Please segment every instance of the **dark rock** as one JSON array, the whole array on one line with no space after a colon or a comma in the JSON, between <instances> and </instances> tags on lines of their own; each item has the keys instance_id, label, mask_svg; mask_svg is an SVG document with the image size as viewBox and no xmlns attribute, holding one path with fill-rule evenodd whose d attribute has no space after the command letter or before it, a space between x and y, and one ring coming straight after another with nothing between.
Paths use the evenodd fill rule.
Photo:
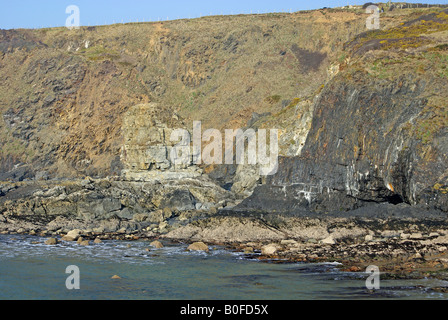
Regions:
<instances>
[{"instance_id":1,"label":"dark rock","mask_svg":"<svg viewBox=\"0 0 448 320\"><path fill-rule=\"evenodd\" d=\"M230 164L232 165L219 165L215 167L214 168L209 174L209 177L217 182L219 185L227 190L230 190L233 184L233 181L237 171L237 167L239 167L235 164Z\"/></svg>"},{"instance_id":2,"label":"dark rock","mask_svg":"<svg viewBox=\"0 0 448 320\"><path fill-rule=\"evenodd\" d=\"M27 165L23 165L17 164L13 169L6 172L1 172L0 170L0 181L5 181L9 180L14 181L23 181L26 179L33 179L34 177L34 173L31 167Z\"/></svg>"},{"instance_id":3,"label":"dark rock","mask_svg":"<svg viewBox=\"0 0 448 320\"><path fill-rule=\"evenodd\" d=\"M257 188L252 196L245 200L238 208L272 211L284 211L305 209L318 212L345 211L376 203L423 205L436 208L448 212L448 195L443 186L436 188L438 182L443 180L442 173L448 169L447 147L448 137L446 130L438 132L438 136L431 143L433 157L429 158L424 155L423 142L404 129L405 124L410 122L422 112L428 102L419 96L425 90L426 82L411 76L403 76L394 82L367 80L360 75L355 81L346 82L340 81L329 83L316 103L312 127L301 157L280 158L278 174L267 178L267 184Z\"/></svg>"},{"instance_id":4,"label":"dark rock","mask_svg":"<svg viewBox=\"0 0 448 320\"><path fill-rule=\"evenodd\" d=\"M195 210L196 200L192 194L187 190L176 190L171 193L167 195L165 199L162 201L161 206L163 208L169 208L181 211Z\"/></svg>"}]
</instances>

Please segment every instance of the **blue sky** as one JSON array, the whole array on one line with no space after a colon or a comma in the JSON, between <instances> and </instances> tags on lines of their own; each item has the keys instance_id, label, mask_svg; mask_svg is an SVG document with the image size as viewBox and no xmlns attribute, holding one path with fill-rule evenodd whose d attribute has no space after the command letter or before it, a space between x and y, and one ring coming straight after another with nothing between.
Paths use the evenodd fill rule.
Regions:
<instances>
[{"instance_id":1,"label":"blue sky","mask_svg":"<svg viewBox=\"0 0 448 320\"><path fill-rule=\"evenodd\" d=\"M326 7L336 7L349 4L362 4L369 1L349 0L319 0L309 1L287 0L229 0L225 1L207 0L169 0L165 1L139 0L111 0L107 1L101 0L42 0L38 1L28 0L0 0L0 28L4 29L19 28L34 28L64 26L68 15L65 11L67 6L72 5L78 6L80 10L80 25L85 26L99 25L126 22L169 20L180 18L193 18L206 15L263 13L268 12L296 11ZM447 0L423 0L417 1L411 0L407 2L418 3L447 3Z\"/></svg>"}]
</instances>

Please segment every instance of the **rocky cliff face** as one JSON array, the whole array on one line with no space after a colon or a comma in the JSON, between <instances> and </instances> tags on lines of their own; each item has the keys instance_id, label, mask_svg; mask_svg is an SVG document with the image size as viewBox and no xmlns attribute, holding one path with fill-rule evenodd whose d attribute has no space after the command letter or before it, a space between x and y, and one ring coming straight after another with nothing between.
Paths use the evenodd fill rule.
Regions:
<instances>
[{"instance_id":1,"label":"rocky cliff face","mask_svg":"<svg viewBox=\"0 0 448 320\"><path fill-rule=\"evenodd\" d=\"M202 121L204 129L229 129L245 127L255 114L275 116L297 98L311 96L327 78L327 69L345 42L363 29L364 16L356 11L329 10L286 14L275 14L226 17L213 17L157 23L132 24L82 28L73 31L62 28L34 30L1 30L0 35L1 114L0 125L0 180L20 180L44 177L77 178L86 176L103 177L120 174L124 164L120 161L126 128L126 114L132 106L151 102L158 103L161 113L168 112L174 113L185 120L184 126L189 130L193 121Z\"/></svg>"},{"instance_id":2,"label":"rocky cliff face","mask_svg":"<svg viewBox=\"0 0 448 320\"><path fill-rule=\"evenodd\" d=\"M383 30L364 32L366 14L359 10L322 10L289 14L208 18L157 23L82 28L78 30L54 29L0 31L0 72L4 80L0 84L0 144L0 180L25 181L24 190L38 188L29 181L53 179L75 179L90 176L116 184L114 188L78 184L54 196L44 193L54 187L45 188L43 195L25 192L21 201L19 191L7 184L2 189L4 212L8 214L36 213L45 215L54 209L57 214L80 218L88 211L83 205L94 204L93 218L115 216L128 219L137 214L148 214L168 207L179 211L228 207L232 209L239 198L250 196L237 208L241 210L288 211L306 210L325 212L354 209L370 203L421 205L447 211L447 70L447 12L431 7L426 10L390 11L382 19ZM169 157L173 144L168 138L174 128L192 129L192 121L202 121L202 129L279 128L280 171L273 177L260 177L257 168L230 166L173 166Z\"/></svg>"},{"instance_id":3,"label":"rocky cliff face","mask_svg":"<svg viewBox=\"0 0 448 320\"><path fill-rule=\"evenodd\" d=\"M350 210L373 203L384 203L418 205L448 212L448 130L446 73L446 35L448 16L446 12L428 15L389 30L363 34L347 46L346 51L352 60L323 90L315 104L311 128L301 155L297 157L282 158L278 174L269 179L269 183L256 189L254 195L242 203L241 209L296 211L304 208L319 212L329 212ZM421 38L424 31L427 37ZM365 52L361 57L359 51Z\"/></svg>"},{"instance_id":4,"label":"rocky cliff face","mask_svg":"<svg viewBox=\"0 0 448 320\"><path fill-rule=\"evenodd\" d=\"M183 180L181 179L198 177L202 175L202 170L197 166L191 163L181 165L173 163L171 157L173 148L178 141L172 137L172 133L179 128L185 128L185 124L181 121L177 115L155 103L149 104L142 104L131 107L124 116L122 130L124 140L124 144L122 148L120 160L123 167L121 174L126 180L140 180L145 181L157 179L165 180L170 179Z\"/></svg>"}]
</instances>

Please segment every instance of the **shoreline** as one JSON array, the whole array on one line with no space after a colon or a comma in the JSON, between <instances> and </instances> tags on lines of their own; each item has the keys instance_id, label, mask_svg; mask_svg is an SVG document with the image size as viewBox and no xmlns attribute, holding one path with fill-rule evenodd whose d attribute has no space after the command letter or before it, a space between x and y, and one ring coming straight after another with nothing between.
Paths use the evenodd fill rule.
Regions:
<instances>
[{"instance_id":1,"label":"shoreline","mask_svg":"<svg viewBox=\"0 0 448 320\"><path fill-rule=\"evenodd\" d=\"M199 242L204 243L208 246L217 246L229 251L243 253L246 259L259 261L265 263L286 264L302 263L306 264L325 263L337 263L336 268L342 272L357 273L365 273L367 268L372 265L377 266L381 273L381 280L409 280L434 279L448 281L448 233L444 235L434 233L427 235L419 233L398 235L397 233L387 232L381 237L364 236L364 240L351 240L329 241L332 239L302 241L293 239L289 239L277 241L255 241L243 242L202 240L198 238L171 238L167 235L144 232L122 233L117 232L107 233L86 232L80 231L80 237L90 245L94 245L95 238L104 241L146 241L150 247L153 240L178 245L188 245ZM57 239L57 243L74 242L62 240L67 234L49 231L37 232L9 232L2 230L0 234L16 236L34 236L44 239ZM437 288L441 292L448 292L448 287Z\"/></svg>"},{"instance_id":2,"label":"shoreline","mask_svg":"<svg viewBox=\"0 0 448 320\"><path fill-rule=\"evenodd\" d=\"M7 184L2 187L4 195L0 197L0 234L28 234L49 238L54 237L61 238L74 230L79 230L84 240L93 241L97 238L101 240L152 241L157 240L191 244L197 242L219 246L245 253L248 258L271 263L304 263L339 262L341 271L364 272L369 265L379 266L381 272L392 278L433 278L448 280L448 222L445 212L418 206L369 203L355 210L329 213L315 213L305 210L290 212L281 212L281 207L275 212L239 209L236 198L217 187L207 179L188 181L187 185L171 181L162 187L158 182L130 182L113 179L86 179L64 183L48 181L41 183ZM194 209L189 189L202 200L202 209Z\"/></svg>"}]
</instances>

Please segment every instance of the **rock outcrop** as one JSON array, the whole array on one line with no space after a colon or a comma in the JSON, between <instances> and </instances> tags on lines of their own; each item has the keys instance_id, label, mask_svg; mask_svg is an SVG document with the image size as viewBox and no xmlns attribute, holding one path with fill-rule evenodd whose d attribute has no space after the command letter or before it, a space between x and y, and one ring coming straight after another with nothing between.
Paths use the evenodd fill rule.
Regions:
<instances>
[{"instance_id":1,"label":"rock outcrop","mask_svg":"<svg viewBox=\"0 0 448 320\"><path fill-rule=\"evenodd\" d=\"M347 54L354 54L357 58L327 84L315 102L311 129L300 155L296 157L282 157L277 175L268 178L267 184L257 188L252 196L245 200L237 209L285 212L307 210L324 213L351 210L374 203L409 204L448 212L448 147L447 87L446 76L436 72L419 72L421 60L430 68L443 68L446 52L440 38L416 46L409 44L418 41L422 32L442 34L448 29L448 16L446 11L439 14L431 14L393 29L359 36L354 44L347 45ZM382 44L387 43L396 50L380 46L373 49L369 47L369 54L356 56L362 46L369 46L372 37ZM388 66L382 65L384 59L388 59ZM382 74L379 78L377 73L380 65Z\"/></svg>"},{"instance_id":2,"label":"rock outcrop","mask_svg":"<svg viewBox=\"0 0 448 320\"><path fill-rule=\"evenodd\" d=\"M158 179L163 180L172 179L181 180L185 178L193 178L201 176L202 172L200 168L194 165L190 164L181 165L173 163L171 155L173 148L178 142L174 137L172 141L172 133L177 129L185 129L185 124L175 115L170 110L155 103L142 104L131 107L124 116L122 128L124 143L121 154L121 161L123 165L122 176L128 180L141 180L141 181Z\"/></svg>"},{"instance_id":3,"label":"rock outcrop","mask_svg":"<svg viewBox=\"0 0 448 320\"><path fill-rule=\"evenodd\" d=\"M172 225L177 226L187 224L195 217L207 214L210 210L235 205L235 196L229 191L224 190L208 178L204 176L189 180L166 180L162 183L157 180L143 182L102 179L97 180L67 181L63 183L53 182L48 182L44 185L33 183L11 184L7 187L3 187L5 194L0 200L2 225L11 231L23 228L27 230L46 229L54 231L70 228L71 233L67 235L67 239L76 240L80 236L73 229L99 229L103 232L116 232L122 229L126 232L136 231L150 228L159 231L168 232Z\"/></svg>"}]
</instances>

